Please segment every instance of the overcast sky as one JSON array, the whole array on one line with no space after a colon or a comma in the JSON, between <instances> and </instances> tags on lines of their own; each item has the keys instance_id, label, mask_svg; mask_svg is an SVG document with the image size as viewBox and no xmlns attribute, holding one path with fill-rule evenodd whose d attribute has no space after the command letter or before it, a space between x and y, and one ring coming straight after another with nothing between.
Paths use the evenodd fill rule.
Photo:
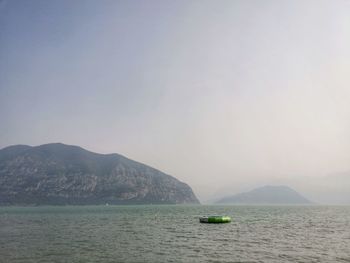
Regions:
<instances>
[{"instance_id":1,"label":"overcast sky","mask_svg":"<svg viewBox=\"0 0 350 263\"><path fill-rule=\"evenodd\" d=\"M191 185L197 195L203 200L225 191L234 193L264 184L291 183L302 188L302 178L323 179L329 175L350 172L350 1L300 1L202 1L94 1L0 0L0 148L15 144L36 145L53 142L78 145L93 151L104 153L116 152L164 171ZM309 183L307 191L319 187ZM344 175L335 177L341 185Z\"/></svg>"}]
</instances>

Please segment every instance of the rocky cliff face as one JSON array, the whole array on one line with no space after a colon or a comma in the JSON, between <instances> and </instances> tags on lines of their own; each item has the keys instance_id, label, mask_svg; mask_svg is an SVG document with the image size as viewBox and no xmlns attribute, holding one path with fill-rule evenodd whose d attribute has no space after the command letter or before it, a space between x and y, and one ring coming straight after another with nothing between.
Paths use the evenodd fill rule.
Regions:
<instances>
[{"instance_id":1,"label":"rocky cliff face","mask_svg":"<svg viewBox=\"0 0 350 263\"><path fill-rule=\"evenodd\" d=\"M99 154L90 152L76 146L70 146L62 144L48 144L35 147L21 145L11 146L0 150L0 205L30 205L53 204L136 204L172 204L199 203L192 190L188 185L179 181L175 178L143 164L131 160L117 154Z\"/></svg>"}]
</instances>

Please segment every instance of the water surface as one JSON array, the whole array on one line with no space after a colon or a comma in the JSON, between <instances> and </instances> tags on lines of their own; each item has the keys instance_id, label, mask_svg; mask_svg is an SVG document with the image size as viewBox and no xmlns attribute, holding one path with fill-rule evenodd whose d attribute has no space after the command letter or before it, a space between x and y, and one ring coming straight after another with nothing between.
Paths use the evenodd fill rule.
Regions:
<instances>
[{"instance_id":1,"label":"water surface","mask_svg":"<svg viewBox=\"0 0 350 263\"><path fill-rule=\"evenodd\" d=\"M8 263L17 262L25 263L38 262L202 262L350 262L350 206L201 206L79 206L57 207L0 207L0 262ZM222 214L232 216L232 224L200 224L198 220L199 215Z\"/></svg>"}]
</instances>

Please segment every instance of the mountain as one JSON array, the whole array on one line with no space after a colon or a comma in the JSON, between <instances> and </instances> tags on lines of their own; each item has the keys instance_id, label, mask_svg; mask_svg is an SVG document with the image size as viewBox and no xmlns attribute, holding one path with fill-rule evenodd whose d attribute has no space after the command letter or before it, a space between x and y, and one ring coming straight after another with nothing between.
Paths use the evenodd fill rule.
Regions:
<instances>
[{"instance_id":1,"label":"mountain","mask_svg":"<svg viewBox=\"0 0 350 263\"><path fill-rule=\"evenodd\" d=\"M40 205L93 204L174 204L199 203L191 188L186 184L167 174L118 154L100 154L91 152L77 146L55 143L33 147L25 145L10 146L0 150L0 205Z\"/></svg>"},{"instance_id":2,"label":"mountain","mask_svg":"<svg viewBox=\"0 0 350 263\"><path fill-rule=\"evenodd\" d=\"M222 204L310 204L311 202L294 190L286 186L265 186L263 187L257 188L251 191L242 193L236 195L225 197L215 203Z\"/></svg>"}]
</instances>

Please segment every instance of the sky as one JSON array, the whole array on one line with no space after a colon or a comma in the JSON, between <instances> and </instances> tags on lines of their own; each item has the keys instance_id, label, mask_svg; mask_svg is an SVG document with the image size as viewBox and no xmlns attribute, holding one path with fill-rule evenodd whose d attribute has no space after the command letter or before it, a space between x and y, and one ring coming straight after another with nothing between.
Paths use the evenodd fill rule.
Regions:
<instances>
[{"instance_id":1,"label":"sky","mask_svg":"<svg viewBox=\"0 0 350 263\"><path fill-rule=\"evenodd\" d=\"M289 1L285 0L212 1L202 0L93 1L43 0L0 0L0 148L15 144L37 145L54 142L78 145L89 150L101 153L118 153L161 170L189 184L202 201L268 184L288 184L308 197L323 202L350 202L350 25L350 1L332 0Z\"/></svg>"}]
</instances>

